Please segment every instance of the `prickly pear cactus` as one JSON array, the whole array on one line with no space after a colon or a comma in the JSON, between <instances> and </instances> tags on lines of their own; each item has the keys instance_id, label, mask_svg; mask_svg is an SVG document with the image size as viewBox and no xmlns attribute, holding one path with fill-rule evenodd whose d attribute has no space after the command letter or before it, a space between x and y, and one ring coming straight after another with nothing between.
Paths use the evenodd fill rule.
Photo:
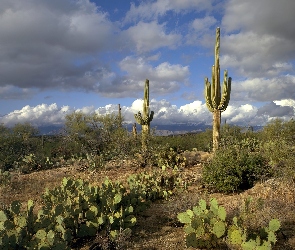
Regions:
<instances>
[{"instance_id":1,"label":"prickly pear cactus","mask_svg":"<svg viewBox=\"0 0 295 250\"><path fill-rule=\"evenodd\" d=\"M185 224L184 230L186 234L186 243L187 247L203 248L210 249L217 246L221 243L221 239L225 234L227 225L225 221L226 217L226 210L222 207L218 206L216 199L211 199L208 207L204 200L200 200L198 206L195 206L191 211L190 209L183 213L178 214L178 219L180 222Z\"/></svg>"},{"instance_id":2,"label":"prickly pear cactus","mask_svg":"<svg viewBox=\"0 0 295 250\"><path fill-rule=\"evenodd\" d=\"M258 234L251 234L251 238L247 233L247 230L241 226L241 222L240 218L234 217L231 225L226 224L226 212L224 207L218 205L216 199L211 199L208 206L204 200L199 200L199 205L189 209L185 212L177 214L178 219L181 223L185 224L184 229L186 236L186 243L187 247L191 247L205 249L212 249L218 247L222 247L226 245L231 249L256 250L263 250L270 249L277 241L275 233L280 227L280 222L276 219L270 220L268 227L263 228Z\"/></svg>"},{"instance_id":3,"label":"prickly pear cactus","mask_svg":"<svg viewBox=\"0 0 295 250\"><path fill-rule=\"evenodd\" d=\"M275 232L279 230L280 226L280 224L279 220L275 219L273 219L269 222L269 226L261 229L259 233L255 234L252 235L250 239L248 239L247 232L246 230L241 228L236 217L234 217L233 220L233 225L230 226L228 232L227 241L229 245L239 247L244 250L270 250L277 240L276 237Z\"/></svg>"}]
</instances>

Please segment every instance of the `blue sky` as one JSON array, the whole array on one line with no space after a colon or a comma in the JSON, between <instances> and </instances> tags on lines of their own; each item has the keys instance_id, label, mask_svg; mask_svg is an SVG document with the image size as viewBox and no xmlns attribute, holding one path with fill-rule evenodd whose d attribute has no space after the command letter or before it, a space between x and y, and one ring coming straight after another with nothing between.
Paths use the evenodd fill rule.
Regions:
<instances>
[{"instance_id":1,"label":"blue sky","mask_svg":"<svg viewBox=\"0 0 295 250\"><path fill-rule=\"evenodd\" d=\"M222 116L228 123L238 125L263 125L275 118L289 119L294 116L295 94L295 77L294 70L295 54L294 1L288 0L243 0L151 0L143 1L65 0L61 1L55 0L1 0L0 8L0 122L10 126L16 123L29 121L34 125L63 124L65 114L78 110L88 113L96 112L103 114L117 111L117 105L121 104L126 123L134 123L133 114L142 109L143 86L147 77L150 81L151 110L155 111L153 124L198 123L211 124L212 117L204 102L204 77L211 77L211 68L214 62L213 56L216 26L221 28L221 72L227 68L232 79L232 90L230 104Z\"/></svg>"}]
</instances>

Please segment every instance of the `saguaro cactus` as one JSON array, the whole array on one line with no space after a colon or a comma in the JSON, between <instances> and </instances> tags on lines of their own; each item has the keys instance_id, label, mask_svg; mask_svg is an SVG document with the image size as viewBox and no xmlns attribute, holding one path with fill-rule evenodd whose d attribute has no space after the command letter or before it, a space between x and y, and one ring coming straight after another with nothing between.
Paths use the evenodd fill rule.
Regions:
<instances>
[{"instance_id":1,"label":"saguaro cactus","mask_svg":"<svg viewBox=\"0 0 295 250\"><path fill-rule=\"evenodd\" d=\"M121 107L119 103L118 106L118 123L119 127L122 127L122 118Z\"/></svg>"},{"instance_id":2,"label":"saguaro cactus","mask_svg":"<svg viewBox=\"0 0 295 250\"><path fill-rule=\"evenodd\" d=\"M205 78L205 96L206 104L209 110L209 111L213 113L213 152L218 148L220 137L220 132L221 112L225 111L228 105L230 99L231 83L231 77L228 78L228 73L226 69L224 72L224 77L222 90L222 94L221 96L220 77L219 52L220 48L220 29L219 26L216 30L215 56L215 63L212 68L212 83L208 82L208 78Z\"/></svg>"},{"instance_id":3,"label":"saguaro cactus","mask_svg":"<svg viewBox=\"0 0 295 250\"><path fill-rule=\"evenodd\" d=\"M140 110L138 113L134 115L136 122L142 126L142 147L143 151L146 151L147 149L147 142L148 136L150 132L150 123L153 119L154 112L152 110L150 113L149 108L149 81L147 78L145 82L144 93L143 112L143 114L141 114Z\"/></svg>"},{"instance_id":4,"label":"saguaro cactus","mask_svg":"<svg viewBox=\"0 0 295 250\"><path fill-rule=\"evenodd\" d=\"M136 123L134 123L132 129L132 133L134 138L136 139L137 137L137 132Z\"/></svg>"}]
</instances>

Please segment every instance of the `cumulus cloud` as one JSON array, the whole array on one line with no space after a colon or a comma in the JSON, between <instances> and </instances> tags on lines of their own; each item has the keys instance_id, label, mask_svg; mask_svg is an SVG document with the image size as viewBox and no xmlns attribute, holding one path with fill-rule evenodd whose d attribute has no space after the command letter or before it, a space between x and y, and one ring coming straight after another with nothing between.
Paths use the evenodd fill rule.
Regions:
<instances>
[{"instance_id":1,"label":"cumulus cloud","mask_svg":"<svg viewBox=\"0 0 295 250\"><path fill-rule=\"evenodd\" d=\"M262 76L273 77L283 73L292 73L292 68L290 62L293 58L295 51L294 45L295 41L295 30L291 24L295 22L295 17L293 13L295 6L295 2L287 0L278 1L272 0L262 0L258 2L254 0L243 1L231 0L226 2L224 15L222 19L222 27L225 28L226 33L222 41L222 50L224 54L222 61L225 64L236 69L242 75L248 77L257 77Z\"/></svg>"},{"instance_id":2,"label":"cumulus cloud","mask_svg":"<svg viewBox=\"0 0 295 250\"><path fill-rule=\"evenodd\" d=\"M0 98L3 100L11 99L20 100L27 99L33 97L34 93L35 95L37 91L34 89L27 88L23 88L15 87L10 85L8 86L0 87Z\"/></svg>"},{"instance_id":3,"label":"cumulus cloud","mask_svg":"<svg viewBox=\"0 0 295 250\"><path fill-rule=\"evenodd\" d=\"M277 101L271 102L262 107L258 109L257 114L259 116L267 114L268 115L271 117L275 117L284 119L286 117L292 117L294 114L293 108L287 103L284 102L284 100L282 101Z\"/></svg>"},{"instance_id":4,"label":"cumulus cloud","mask_svg":"<svg viewBox=\"0 0 295 250\"><path fill-rule=\"evenodd\" d=\"M188 32L185 38L187 44L195 46L195 45L200 46L202 46L208 48L213 48L214 46L215 38L215 34L213 31L217 25L218 21L217 20L214 16L206 16L203 18L197 18L195 19L190 23Z\"/></svg>"},{"instance_id":5,"label":"cumulus cloud","mask_svg":"<svg viewBox=\"0 0 295 250\"><path fill-rule=\"evenodd\" d=\"M50 125L63 124L65 115L75 111L68 106L58 107L56 103L54 103L49 105L45 104L41 104L34 107L28 105L19 110L15 110L4 116L0 120L4 125L8 126L12 126L17 123L21 123L28 122L35 126L46 125Z\"/></svg>"},{"instance_id":6,"label":"cumulus cloud","mask_svg":"<svg viewBox=\"0 0 295 250\"><path fill-rule=\"evenodd\" d=\"M0 122L7 126L12 126L17 123L28 122L35 126L50 125L62 125L65 120L65 116L75 111L81 111L88 114L96 113L102 115L114 113L118 113L118 105L111 104L101 107L96 108L92 106L86 106L76 110L68 106L59 107L54 103L49 105L45 104L41 104L34 107L26 106L19 110L16 110L0 118ZM295 114L293 110L295 102L294 100L275 101L277 105L269 103L262 107L258 108L249 104L240 104L233 102L222 114L222 120L226 119L228 124L243 126L254 125L264 125L269 121L275 118L281 118L286 119ZM152 99L150 102L150 111L154 111L153 125L182 124L212 124L212 114L208 110L205 103L199 100L180 106L178 106L164 99L160 100ZM137 99L129 106L121 106L121 111L126 124L130 124L135 123L134 116L138 111L142 111L143 103L143 99ZM287 107L279 107L284 105Z\"/></svg>"},{"instance_id":7,"label":"cumulus cloud","mask_svg":"<svg viewBox=\"0 0 295 250\"><path fill-rule=\"evenodd\" d=\"M211 9L212 6L211 1L207 0L158 0L156 1L146 1L142 2L137 6L133 3L131 3L130 9L126 14L124 22L135 22L140 19L141 20L147 20L147 21L156 19L164 15L169 11L173 11L177 13L184 11L193 11L200 12L206 10Z\"/></svg>"},{"instance_id":8,"label":"cumulus cloud","mask_svg":"<svg viewBox=\"0 0 295 250\"><path fill-rule=\"evenodd\" d=\"M40 89L55 88L70 89L75 88L88 89L100 79L104 76L105 66L96 59L94 55L110 49L115 46L114 32L116 32L116 26L108 20L107 14L99 11L95 4L88 1L39 1L33 0L25 1L17 0L12 2L8 0L1 1L0 25L0 65L1 85L9 89L16 88L36 88ZM22 92L18 94L22 97ZM92 57L88 57L91 53Z\"/></svg>"},{"instance_id":9,"label":"cumulus cloud","mask_svg":"<svg viewBox=\"0 0 295 250\"><path fill-rule=\"evenodd\" d=\"M179 43L181 39L181 35L172 32L168 34L165 31L165 24L159 24L155 21L149 22L150 23L140 21L140 22L124 31L124 35L126 38L126 40L130 39L131 43L135 45L137 52L141 53L158 49L158 48L163 47L175 48L178 43Z\"/></svg>"},{"instance_id":10,"label":"cumulus cloud","mask_svg":"<svg viewBox=\"0 0 295 250\"><path fill-rule=\"evenodd\" d=\"M150 92L156 95L160 95L167 94L177 91L180 87L180 86L188 81L189 73L189 67L178 64L171 64L167 62L163 62L156 66L153 66L150 62L153 58L138 57L128 56L123 59L119 64L121 70L127 74L119 77L116 76L112 79L108 79L108 81L102 82L97 87L99 92L109 97L124 97L129 96L132 94L136 97L138 96L138 92L142 93L145 79L150 79Z\"/></svg>"},{"instance_id":11,"label":"cumulus cloud","mask_svg":"<svg viewBox=\"0 0 295 250\"><path fill-rule=\"evenodd\" d=\"M290 55L295 53L295 49L293 45L295 41L286 40L271 34L258 34L251 31L228 35L222 38L221 44L222 54L220 62L224 67L230 67L235 69L242 76L251 78L264 76L267 77L274 77L280 75L281 73L292 72L292 65L284 60L290 59Z\"/></svg>"},{"instance_id":12,"label":"cumulus cloud","mask_svg":"<svg viewBox=\"0 0 295 250\"><path fill-rule=\"evenodd\" d=\"M235 81L232 83L232 87L231 100L239 101L271 102L279 99L288 98L295 99L295 76L291 75L285 75L287 76L282 76L266 79L268 78L257 78L249 79L242 81Z\"/></svg>"},{"instance_id":13,"label":"cumulus cloud","mask_svg":"<svg viewBox=\"0 0 295 250\"><path fill-rule=\"evenodd\" d=\"M273 0L262 0L258 1L252 0L243 1L243 2L236 0L230 0L226 2L225 12L223 20L223 24L228 31L233 31L243 29L248 30L252 30L260 34L274 34L275 36L293 40L295 39L295 31L291 24L295 22L295 17L293 11L295 8L295 1L283 0L279 1Z\"/></svg>"},{"instance_id":14,"label":"cumulus cloud","mask_svg":"<svg viewBox=\"0 0 295 250\"><path fill-rule=\"evenodd\" d=\"M226 110L223 114L224 114L224 118L228 118L228 122L239 125L244 124L252 125L263 124L265 123L265 117L263 116L257 116L257 108L254 106L249 104L245 104L237 107L232 107Z\"/></svg>"}]
</instances>

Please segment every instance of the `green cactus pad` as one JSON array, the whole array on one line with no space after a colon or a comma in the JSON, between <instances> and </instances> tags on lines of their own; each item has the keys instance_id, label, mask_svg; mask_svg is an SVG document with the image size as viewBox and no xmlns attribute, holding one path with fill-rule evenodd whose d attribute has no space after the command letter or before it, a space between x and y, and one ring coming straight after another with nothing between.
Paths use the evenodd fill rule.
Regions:
<instances>
[{"instance_id":1,"label":"green cactus pad","mask_svg":"<svg viewBox=\"0 0 295 250\"><path fill-rule=\"evenodd\" d=\"M203 222L201 218L199 217L195 217L193 218L192 218L191 222L191 226L195 229L196 229L202 225L203 225Z\"/></svg>"},{"instance_id":2,"label":"green cactus pad","mask_svg":"<svg viewBox=\"0 0 295 250\"><path fill-rule=\"evenodd\" d=\"M229 240L231 244L236 245L241 245L242 243L242 236L240 231L238 230L234 230L230 233L229 238Z\"/></svg>"},{"instance_id":3,"label":"green cactus pad","mask_svg":"<svg viewBox=\"0 0 295 250\"><path fill-rule=\"evenodd\" d=\"M4 221L4 224L5 230L10 230L14 228L14 223L8 220Z\"/></svg>"},{"instance_id":4,"label":"green cactus pad","mask_svg":"<svg viewBox=\"0 0 295 250\"><path fill-rule=\"evenodd\" d=\"M15 214L19 214L20 212L21 203L18 201L13 201L11 204L11 211Z\"/></svg>"},{"instance_id":5,"label":"green cactus pad","mask_svg":"<svg viewBox=\"0 0 295 250\"><path fill-rule=\"evenodd\" d=\"M55 208L55 216L58 216L63 213L64 209L63 205L62 204L58 204Z\"/></svg>"},{"instance_id":6,"label":"green cactus pad","mask_svg":"<svg viewBox=\"0 0 295 250\"><path fill-rule=\"evenodd\" d=\"M206 208L206 201L202 199L199 201L199 207L203 212Z\"/></svg>"},{"instance_id":7,"label":"green cactus pad","mask_svg":"<svg viewBox=\"0 0 295 250\"><path fill-rule=\"evenodd\" d=\"M218 212L218 217L223 221L225 221L226 217L226 211L224 207L220 206L219 205Z\"/></svg>"},{"instance_id":8,"label":"green cactus pad","mask_svg":"<svg viewBox=\"0 0 295 250\"><path fill-rule=\"evenodd\" d=\"M197 248L198 246L198 238L197 240L196 235L195 233L191 233L187 235L186 238L186 243L187 247L192 247Z\"/></svg>"},{"instance_id":9,"label":"green cactus pad","mask_svg":"<svg viewBox=\"0 0 295 250\"><path fill-rule=\"evenodd\" d=\"M55 234L53 230L50 230L47 234L47 240L50 245L53 246L55 238Z\"/></svg>"},{"instance_id":10,"label":"green cactus pad","mask_svg":"<svg viewBox=\"0 0 295 250\"><path fill-rule=\"evenodd\" d=\"M1 210L0 213L0 222L6 222L4 221L8 220L7 216L4 211Z\"/></svg>"},{"instance_id":11,"label":"green cactus pad","mask_svg":"<svg viewBox=\"0 0 295 250\"><path fill-rule=\"evenodd\" d=\"M195 233L195 229L190 225L186 225L188 226L185 226L184 230L187 235L193 233Z\"/></svg>"},{"instance_id":12,"label":"green cactus pad","mask_svg":"<svg viewBox=\"0 0 295 250\"><path fill-rule=\"evenodd\" d=\"M34 204L33 200L28 200L27 207L27 208L29 212L33 211L34 205Z\"/></svg>"},{"instance_id":13,"label":"green cactus pad","mask_svg":"<svg viewBox=\"0 0 295 250\"><path fill-rule=\"evenodd\" d=\"M56 221L59 225L63 225L62 224L64 220L63 216L59 215L56 217Z\"/></svg>"},{"instance_id":14,"label":"green cactus pad","mask_svg":"<svg viewBox=\"0 0 295 250\"><path fill-rule=\"evenodd\" d=\"M119 193L115 195L114 200L114 204L116 204L120 203L122 199L122 195Z\"/></svg>"},{"instance_id":15,"label":"green cactus pad","mask_svg":"<svg viewBox=\"0 0 295 250\"><path fill-rule=\"evenodd\" d=\"M182 212L184 213L179 213L177 217L180 222L186 224L192 223L191 222L191 216L186 212Z\"/></svg>"},{"instance_id":16,"label":"green cactus pad","mask_svg":"<svg viewBox=\"0 0 295 250\"><path fill-rule=\"evenodd\" d=\"M210 201L210 209L216 216L218 213L218 203L216 199L214 198L213 197Z\"/></svg>"},{"instance_id":17,"label":"green cactus pad","mask_svg":"<svg viewBox=\"0 0 295 250\"><path fill-rule=\"evenodd\" d=\"M242 243L241 246L243 250L249 250L258 249L256 248L257 246L256 240L255 242L253 239L248 240L250 241L244 242Z\"/></svg>"},{"instance_id":18,"label":"green cactus pad","mask_svg":"<svg viewBox=\"0 0 295 250\"><path fill-rule=\"evenodd\" d=\"M198 227L195 231L196 235L196 237L200 237L204 235L205 233L205 228L204 230L203 226Z\"/></svg>"},{"instance_id":19,"label":"green cactus pad","mask_svg":"<svg viewBox=\"0 0 295 250\"><path fill-rule=\"evenodd\" d=\"M137 221L135 216L131 215L127 216L124 220L124 223L126 228L131 227L133 227L136 223Z\"/></svg>"},{"instance_id":20,"label":"green cactus pad","mask_svg":"<svg viewBox=\"0 0 295 250\"><path fill-rule=\"evenodd\" d=\"M41 240L46 238L47 234L45 230L41 229L39 230L38 230L35 236L37 236L35 237Z\"/></svg>"},{"instance_id":21,"label":"green cactus pad","mask_svg":"<svg viewBox=\"0 0 295 250\"><path fill-rule=\"evenodd\" d=\"M276 235L275 235L273 231L270 231L268 234L268 241L274 243L277 241Z\"/></svg>"},{"instance_id":22,"label":"green cactus pad","mask_svg":"<svg viewBox=\"0 0 295 250\"><path fill-rule=\"evenodd\" d=\"M268 229L273 232L277 231L278 229L279 231L280 225L280 221L276 219L272 219L269 223L269 225Z\"/></svg>"},{"instance_id":23,"label":"green cactus pad","mask_svg":"<svg viewBox=\"0 0 295 250\"><path fill-rule=\"evenodd\" d=\"M17 216L19 217L15 217L15 224L19 226L20 228L24 228L27 224L27 221L25 216Z\"/></svg>"},{"instance_id":24,"label":"green cactus pad","mask_svg":"<svg viewBox=\"0 0 295 250\"><path fill-rule=\"evenodd\" d=\"M224 234L226 230L226 226L224 222L220 221L219 221L215 223L213 227L213 232L216 236L218 238L222 237Z\"/></svg>"}]
</instances>

